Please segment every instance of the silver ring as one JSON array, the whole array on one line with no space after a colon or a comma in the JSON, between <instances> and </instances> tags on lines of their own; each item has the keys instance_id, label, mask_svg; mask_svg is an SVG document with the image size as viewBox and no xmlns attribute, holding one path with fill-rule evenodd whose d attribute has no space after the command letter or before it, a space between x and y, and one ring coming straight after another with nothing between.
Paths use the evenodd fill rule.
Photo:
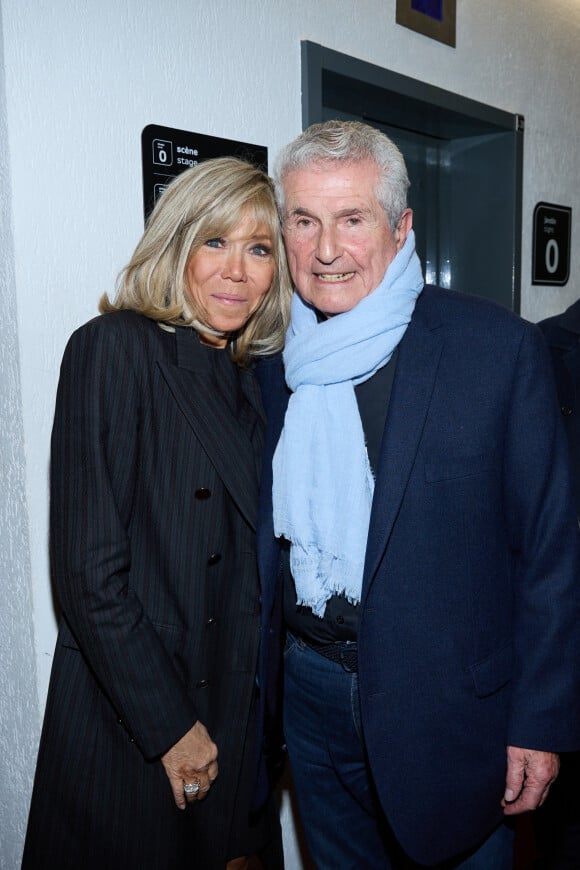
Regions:
<instances>
[{"instance_id":1,"label":"silver ring","mask_svg":"<svg viewBox=\"0 0 580 870\"><path fill-rule=\"evenodd\" d=\"M193 783L188 783L184 784L184 790L185 794L193 796L197 795L200 789L200 780L196 779Z\"/></svg>"}]
</instances>

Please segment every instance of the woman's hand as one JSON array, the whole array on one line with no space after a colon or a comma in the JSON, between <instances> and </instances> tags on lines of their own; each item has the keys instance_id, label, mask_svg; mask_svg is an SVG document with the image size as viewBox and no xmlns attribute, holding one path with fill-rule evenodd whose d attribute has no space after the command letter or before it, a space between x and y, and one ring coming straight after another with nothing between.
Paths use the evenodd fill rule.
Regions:
<instances>
[{"instance_id":1,"label":"woman's hand","mask_svg":"<svg viewBox=\"0 0 580 870\"><path fill-rule=\"evenodd\" d=\"M187 802L203 799L207 794L218 773L218 766L217 761L218 749L211 739L205 727L201 722L197 721L193 727L172 747L160 758L164 767L170 783L176 805L179 809L185 809ZM186 795L184 791L184 784L199 784L199 789L191 794Z\"/></svg>"}]
</instances>

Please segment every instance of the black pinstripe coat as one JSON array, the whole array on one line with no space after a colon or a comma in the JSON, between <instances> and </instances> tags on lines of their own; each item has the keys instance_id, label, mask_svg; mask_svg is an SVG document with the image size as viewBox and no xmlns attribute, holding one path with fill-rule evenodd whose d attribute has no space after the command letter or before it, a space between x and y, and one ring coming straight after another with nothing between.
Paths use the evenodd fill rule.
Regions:
<instances>
[{"instance_id":1,"label":"black pinstripe coat","mask_svg":"<svg viewBox=\"0 0 580 870\"><path fill-rule=\"evenodd\" d=\"M63 614L57 642L34 787L23 868L140 868L220 868L224 865L254 684L259 637L259 598L254 535L259 465L263 437L260 399L252 374L233 365L225 354L204 348L191 328L165 332L158 324L130 311L95 318L71 336L62 364L52 442L51 479L51 555L54 579ZM205 801L177 810L160 758L200 718L219 748L219 776Z\"/></svg>"}]
</instances>

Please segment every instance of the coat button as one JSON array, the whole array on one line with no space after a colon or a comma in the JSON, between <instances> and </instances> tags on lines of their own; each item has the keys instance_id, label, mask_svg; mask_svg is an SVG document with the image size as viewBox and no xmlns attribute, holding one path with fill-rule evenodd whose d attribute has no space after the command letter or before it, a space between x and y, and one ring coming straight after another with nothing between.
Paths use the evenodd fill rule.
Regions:
<instances>
[{"instance_id":1,"label":"coat button","mask_svg":"<svg viewBox=\"0 0 580 870\"><path fill-rule=\"evenodd\" d=\"M341 625L344 624L344 616L340 615L339 614L336 618L336 622Z\"/></svg>"},{"instance_id":2,"label":"coat button","mask_svg":"<svg viewBox=\"0 0 580 870\"><path fill-rule=\"evenodd\" d=\"M573 412L573 410L571 406L567 405L562 405L561 408L561 412L563 416L570 416Z\"/></svg>"},{"instance_id":3,"label":"coat button","mask_svg":"<svg viewBox=\"0 0 580 870\"><path fill-rule=\"evenodd\" d=\"M210 567L217 564L221 561L222 557L220 553L214 553L209 556L207 563Z\"/></svg>"},{"instance_id":4,"label":"coat button","mask_svg":"<svg viewBox=\"0 0 580 870\"><path fill-rule=\"evenodd\" d=\"M206 679L204 679L199 681L196 684L196 688L204 688L208 686L210 682Z\"/></svg>"},{"instance_id":5,"label":"coat button","mask_svg":"<svg viewBox=\"0 0 580 870\"><path fill-rule=\"evenodd\" d=\"M211 490L204 487L202 487L195 490L194 497L199 500L204 500L208 499L211 495Z\"/></svg>"},{"instance_id":6,"label":"coat button","mask_svg":"<svg viewBox=\"0 0 580 870\"><path fill-rule=\"evenodd\" d=\"M217 623L215 618L211 617L207 619L206 623L206 627L212 627L216 625Z\"/></svg>"}]
</instances>

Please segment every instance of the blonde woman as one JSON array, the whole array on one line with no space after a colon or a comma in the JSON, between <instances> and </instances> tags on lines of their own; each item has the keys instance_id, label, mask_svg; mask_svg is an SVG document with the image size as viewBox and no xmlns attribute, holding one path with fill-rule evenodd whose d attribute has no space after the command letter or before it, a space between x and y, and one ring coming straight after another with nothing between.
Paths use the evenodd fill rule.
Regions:
<instances>
[{"instance_id":1,"label":"blonde woman","mask_svg":"<svg viewBox=\"0 0 580 870\"><path fill-rule=\"evenodd\" d=\"M257 813L250 812L256 767L255 746L256 673L260 622L255 525L264 418L251 360L282 347L291 292L272 187L267 175L241 160L226 158L207 161L175 178L159 201L112 300L101 299L101 315L80 328L69 341L61 368L52 441L51 474L51 555L55 586L62 611L39 755L23 863L24 868L159 870L187 867L207 870L251 866L281 867L278 816L270 801Z\"/></svg>"}]
</instances>

